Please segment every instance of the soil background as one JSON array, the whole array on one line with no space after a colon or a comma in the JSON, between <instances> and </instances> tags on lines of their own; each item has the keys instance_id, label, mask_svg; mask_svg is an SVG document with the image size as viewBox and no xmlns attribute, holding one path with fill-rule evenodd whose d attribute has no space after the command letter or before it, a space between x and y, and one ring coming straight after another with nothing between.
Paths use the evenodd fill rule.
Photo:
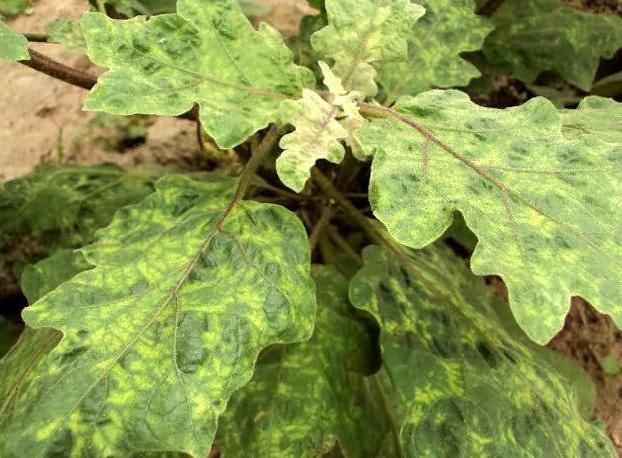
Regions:
<instances>
[{"instance_id":1,"label":"soil background","mask_svg":"<svg viewBox=\"0 0 622 458\"><path fill-rule=\"evenodd\" d=\"M173 164L181 168L191 167L204 159L197 141L196 126L193 122L172 118L159 118L148 122L144 128L144 135L136 142L126 147L115 147L115 138L122 142L123 137L118 128L94 127L95 114L81 111L87 92L41 74L22 65L0 62L0 183L28 173L37 165L52 160L83 164L109 161L127 166L144 163ZM603 360L614 361L619 367L622 363L622 334L608 317L600 314L582 300L575 298L563 330L549 343L550 347L576 360L593 378L597 392L596 416L606 424L609 433L622 457L622 373L603 369ZM8 21L11 26L20 32L45 33L47 23L58 17L77 17L88 8L88 0L40 0L34 2L31 14L20 16ZM271 13L263 19L290 36L296 33L300 18L311 11L304 0L260 0L272 7ZM94 74L102 72L83 56L68 54L53 44L32 44L36 49L61 61ZM622 14L622 2L615 0L565 0L580 7Z\"/></svg>"}]
</instances>

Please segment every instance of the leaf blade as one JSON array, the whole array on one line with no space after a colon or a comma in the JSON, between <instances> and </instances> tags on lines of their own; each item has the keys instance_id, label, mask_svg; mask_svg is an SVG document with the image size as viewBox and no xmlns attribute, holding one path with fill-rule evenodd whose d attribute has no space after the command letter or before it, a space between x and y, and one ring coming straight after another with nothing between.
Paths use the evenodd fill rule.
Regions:
<instances>
[{"instance_id":1,"label":"leaf blade","mask_svg":"<svg viewBox=\"0 0 622 458\"><path fill-rule=\"evenodd\" d=\"M54 443L64 442L70 456L80 456L89 449L102 456L126 454L139 451L182 451L198 456L208 455L218 420L232 392L249 382L259 350L270 344L303 340L311 334L315 305L305 230L300 222L284 208L271 205L244 202L231 213L222 232L214 229L233 193L233 179L202 183L175 176L159 180L156 192L139 205L121 210L108 228L99 232L97 242L84 250L87 260L96 267L75 277L26 310L24 318L32 327L51 326L61 330L65 336L38 371L39 377L18 406L18 412L5 432L3 455L43 457ZM73 382L70 393L58 381L66 376ZM31 442L16 441L16 429ZM171 423L162 423L163 415Z\"/></svg>"},{"instance_id":2,"label":"leaf blade","mask_svg":"<svg viewBox=\"0 0 622 458\"><path fill-rule=\"evenodd\" d=\"M99 13L86 14L81 21L90 58L100 65L111 69L99 79L86 102L85 109L125 115L139 113L166 115L179 115L191 109L196 102L200 108L200 119L207 133L214 138L220 147L227 149L238 145L251 135L277 119L280 102L285 99L298 96L304 87L312 87L314 83L310 70L293 64L292 55L276 31L264 24L255 32L235 0L217 0L208 4L195 0L181 0L178 5L178 14L166 14L153 17L146 21L142 17L126 21L114 21Z\"/></svg>"},{"instance_id":3,"label":"leaf blade","mask_svg":"<svg viewBox=\"0 0 622 458\"><path fill-rule=\"evenodd\" d=\"M563 132L563 117L545 98L534 99L520 107L503 110L487 109L474 105L466 95L457 91L430 91L412 99L404 99L396 105L402 119L376 121L359 131L358 137L368 154L375 154L370 187L370 199L376 215L399 241L413 248L421 248L438 239L451 223L454 210L459 210L479 242L472 259L472 270L479 275L500 274L508 285L512 307L518 322L534 340L544 344L561 328L572 295L580 295L622 323L619 305L622 301L622 292L616 285L622 243L614 228L620 224L617 198L622 192L617 175L622 171L619 142L608 143L589 131L572 136ZM619 104L608 104L608 114L601 114L618 120L622 110ZM588 108L584 104L577 113ZM548 304L544 311L539 304Z\"/></svg>"}]
</instances>

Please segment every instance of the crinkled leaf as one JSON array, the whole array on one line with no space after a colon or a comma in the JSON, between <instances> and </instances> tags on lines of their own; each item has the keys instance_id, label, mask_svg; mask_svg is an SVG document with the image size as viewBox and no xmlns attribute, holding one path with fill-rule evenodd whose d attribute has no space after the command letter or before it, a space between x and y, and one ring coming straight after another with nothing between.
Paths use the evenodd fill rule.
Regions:
<instances>
[{"instance_id":1,"label":"crinkled leaf","mask_svg":"<svg viewBox=\"0 0 622 458\"><path fill-rule=\"evenodd\" d=\"M426 12L408 34L409 46L409 57L408 61L385 65L380 70L378 78L384 89L388 102L394 101L401 95L414 95L435 87L450 87L467 85L471 79L481 75L476 67L471 63L460 57L460 53L482 49L486 36L491 32L492 27L487 19L475 14L476 6L474 0L414 0L425 8Z\"/></svg>"},{"instance_id":2,"label":"crinkled leaf","mask_svg":"<svg viewBox=\"0 0 622 458\"><path fill-rule=\"evenodd\" d=\"M610 58L622 45L622 19L614 15L601 15L579 10L563 4L560 0L506 0L491 18L496 28L486 41L484 49L487 58L493 63L508 69L513 76L529 83L533 82L542 71L555 71L566 80L584 90L588 91L593 83L597 68L601 58Z\"/></svg>"},{"instance_id":3,"label":"crinkled leaf","mask_svg":"<svg viewBox=\"0 0 622 458\"><path fill-rule=\"evenodd\" d=\"M416 5L407 0L326 0L326 8L329 24L311 37L312 45L322 58L332 60L334 64L333 71L342 79L346 89L355 90L366 96L374 96L377 91L375 80L376 70L389 63L406 61L408 56L408 38L417 20L426 12L420 5Z\"/></svg>"},{"instance_id":4,"label":"crinkled leaf","mask_svg":"<svg viewBox=\"0 0 622 458\"><path fill-rule=\"evenodd\" d=\"M303 99L295 102L288 101L283 104L283 117L297 128L294 132L283 137L280 144L284 151L277 161L277 171L284 184L298 192L302 191L306 182L310 176L310 170L318 159L325 159L334 163L341 163L345 155L345 149L339 140L346 140L356 151L355 131L365 123L365 119L360 115L359 104L362 97L358 92L348 92L343 86L342 82L324 62L320 61L319 65L324 75L324 83L331 93L327 95L328 102L315 92L310 90L303 90Z\"/></svg>"},{"instance_id":5,"label":"crinkled leaf","mask_svg":"<svg viewBox=\"0 0 622 458\"><path fill-rule=\"evenodd\" d=\"M622 258L622 216L619 199L622 194L622 138L620 132L622 105L605 99L589 98L576 111L560 113L549 101L538 97L519 107L502 110L484 108L474 104L461 92L436 90L399 101L396 107L403 121L392 119L377 120L359 131L358 137L366 154L375 154L370 189L370 198L375 214L399 241L413 248L421 248L440 237L451 224L453 212L458 209L479 241L471 262L475 274L499 274L508 285L512 308L519 324L536 342L545 343L560 330L573 295L581 296L622 325L622 289L620 285Z\"/></svg>"},{"instance_id":6,"label":"crinkled leaf","mask_svg":"<svg viewBox=\"0 0 622 458\"><path fill-rule=\"evenodd\" d=\"M347 138L348 132L336 118L339 108L327 102L315 92L310 90L303 90L303 100L296 102L288 102L289 120L297 128L294 132L284 136L279 143L284 150L277 160L277 170L279 177L285 185L298 192L302 190L310 175L310 170L318 159L326 159L334 163L341 163L345 155L345 149L339 140Z\"/></svg>"},{"instance_id":7,"label":"crinkled leaf","mask_svg":"<svg viewBox=\"0 0 622 458\"><path fill-rule=\"evenodd\" d=\"M86 48L85 40L80 25L79 21L73 19L59 18L49 23L47 26L48 41L61 44L69 51L77 53L84 53Z\"/></svg>"},{"instance_id":8,"label":"crinkled leaf","mask_svg":"<svg viewBox=\"0 0 622 458\"><path fill-rule=\"evenodd\" d=\"M136 206L125 207L116 214L111 225L97 233L97 242L82 250L87 261L95 267L74 277L25 310L24 319L32 328L51 327L63 332L63 339L37 369L27 392L20 392L6 427L0 432L0 455L5 458L23 457L44 458L61 443L67 457L126 455L138 451L181 451L199 458L209 454L217 421L232 393L250 381L259 351L272 344L296 342L309 338L313 328L315 305L306 232L301 222L284 207L244 201L231 212L223 225L220 221L236 186L232 179L217 179L204 183L173 176L158 181L156 192Z\"/></svg>"},{"instance_id":9,"label":"crinkled leaf","mask_svg":"<svg viewBox=\"0 0 622 458\"><path fill-rule=\"evenodd\" d=\"M358 366L369 359L370 339L363 325L348 316L348 282L333 268L317 267L314 273L318 294L318 314L315 332L310 342L286 346L271 347L260 356L253 381L233 396L220 424L218 446L223 458L269 457L290 458L317 458L330 451L338 444L345 458L355 457L366 458L373 456L385 427L382 416L375 411L376 405L372 403L364 376L357 372Z\"/></svg>"},{"instance_id":10,"label":"crinkled leaf","mask_svg":"<svg viewBox=\"0 0 622 458\"><path fill-rule=\"evenodd\" d=\"M29 60L30 56L28 50L28 41L23 35L13 31L10 27L0 20L0 59L12 61Z\"/></svg>"},{"instance_id":11,"label":"crinkled leaf","mask_svg":"<svg viewBox=\"0 0 622 458\"><path fill-rule=\"evenodd\" d=\"M397 425L402 454L390 453L385 455L423 458L488 457L614 458L613 447L603 431L585 420L581 414L581 393L575 389L576 381L586 377L546 349L531 343L511 320L511 314L494 297L482 281L469 273L466 267L446 248L439 245L398 257L374 246L364 250L364 266L351 282L350 297L354 305L372 314L380 325L383 368L376 377L387 397Z\"/></svg>"},{"instance_id":12,"label":"crinkled leaf","mask_svg":"<svg viewBox=\"0 0 622 458\"><path fill-rule=\"evenodd\" d=\"M196 102L200 108L200 119L206 131L223 148L230 148L241 143L254 133L277 119L280 103L290 97L299 97L303 88L314 86L313 76L309 70L292 64L292 52L287 48L278 32L265 24L255 31L235 0L216 0L208 2L197 0L178 0L178 13L155 16L148 20L137 18L125 21L114 20L98 13L87 14L81 18L89 55L95 63L111 69L99 79L86 102L85 109L123 115L138 113L166 115L179 115L191 109Z\"/></svg>"}]
</instances>

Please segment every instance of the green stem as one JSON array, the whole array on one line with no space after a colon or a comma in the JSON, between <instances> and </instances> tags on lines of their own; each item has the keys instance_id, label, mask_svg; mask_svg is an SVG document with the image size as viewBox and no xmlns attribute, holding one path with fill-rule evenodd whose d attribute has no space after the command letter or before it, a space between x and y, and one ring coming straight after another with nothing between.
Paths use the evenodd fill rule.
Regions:
<instances>
[{"instance_id":1,"label":"green stem","mask_svg":"<svg viewBox=\"0 0 622 458\"><path fill-rule=\"evenodd\" d=\"M345 214L364 230L371 240L375 243L384 245L390 242L384 233L373 225L373 223L358 210L332 183L329 179L316 168L312 170L312 176L314 180L325 194L333 199Z\"/></svg>"},{"instance_id":2,"label":"green stem","mask_svg":"<svg viewBox=\"0 0 622 458\"><path fill-rule=\"evenodd\" d=\"M331 204L327 204L323 209L319 220L314 226L309 238L309 242L311 253L314 252L320 237L326 227L330 222L334 214L334 209Z\"/></svg>"},{"instance_id":3,"label":"green stem","mask_svg":"<svg viewBox=\"0 0 622 458\"><path fill-rule=\"evenodd\" d=\"M384 412L389 421L391 429L391 433L394 444L394 447L397 458L404 458L399 435L400 429L399 424L392 410L389 399L381 383L380 382L378 374L375 374L370 377L372 381L372 385L381 401Z\"/></svg>"},{"instance_id":4,"label":"green stem","mask_svg":"<svg viewBox=\"0 0 622 458\"><path fill-rule=\"evenodd\" d=\"M231 213L234 208L242 201L258 169L268 155L272 152L280 137L281 133L279 129L274 125L272 125L261 142L254 151L239 179L238 185L234 197L225 210L221 219L217 226L219 230L223 231L225 221Z\"/></svg>"}]
</instances>

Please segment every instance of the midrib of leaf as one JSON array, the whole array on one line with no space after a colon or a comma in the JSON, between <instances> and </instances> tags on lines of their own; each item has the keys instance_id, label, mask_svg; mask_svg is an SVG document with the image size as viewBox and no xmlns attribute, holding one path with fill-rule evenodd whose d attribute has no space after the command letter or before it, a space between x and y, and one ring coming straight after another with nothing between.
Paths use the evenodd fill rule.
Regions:
<instances>
[{"instance_id":1,"label":"midrib of leaf","mask_svg":"<svg viewBox=\"0 0 622 458\"><path fill-rule=\"evenodd\" d=\"M176 284L171 289L169 293L148 320L113 358L110 363L84 392L76 402L63 416L63 418L69 417L73 412L79 408L82 403L97 385L109 376L110 372L122 357L123 358L127 353L168 307L174 298L176 303L175 328L173 342L173 360L177 375L179 379L179 370L177 362L177 354L176 350L177 340L177 327L180 308L177 300L177 294L184 285L195 268L202 255L206 252L212 241L221 231L219 225L225 221L230 212L223 214L219 223L214 226L208 234L196 253L185 268ZM182 386L184 386L184 394L187 400L186 392L184 383L182 381ZM197 434L193 427L192 435Z\"/></svg>"},{"instance_id":2,"label":"midrib of leaf","mask_svg":"<svg viewBox=\"0 0 622 458\"><path fill-rule=\"evenodd\" d=\"M343 80L344 87L348 87L351 82L352 78L354 77L354 73L359 64L362 63L362 58L367 50L369 40L372 35L378 28L374 25L373 16L369 22L369 26L366 30L362 37L360 44L357 48L356 54L354 55L350 66Z\"/></svg>"},{"instance_id":3,"label":"midrib of leaf","mask_svg":"<svg viewBox=\"0 0 622 458\"><path fill-rule=\"evenodd\" d=\"M149 319L121 349L104 369L87 388L72 407L62 415L63 420L69 417L76 411L91 392L104 380L109 376L110 372L119 361L154 323L174 300L176 305L175 314L175 324L173 340L173 362L175 367L176 375L184 388L184 397L188 403L188 399L183 376L180 372L177 360L177 332L181 307L177 299L177 294L185 284L197 265L202 256L208 249L216 236L224 233L224 224L235 208L242 200L251 182L251 178L267 154L271 151L279 136L278 128L272 127L268 132L246 166L239 180L235 194L224 210L221 216L215 220L213 225L195 254L187 264L179 279ZM196 430L192 427L192 434L196 436ZM61 378L56 382L58 383L63 379ZM20 386L16 382L15 387ZM4 405L0 411L4 410ZM8 399L4 404L8 403Z\"/></svg>"},{"instance_id":4,"label":"midrib of leaf","mask_svg":"<svg viewBox=\"0 0 622 458\"><path fill-rule=\"evenodd\" d=\"M381 113L386 117L392 118L414 129L423 137L428 141L433 143L478 175L498 189L505 196L511 196L530 209L546 219L574 233L583 239L594 248L599 251L607 258L611 258L611 254L603 251L602 247L579 229L563 222L541 209L518 193L508 187L501 181L491 176L475 162L465 157L453 148L445 143L437 137L423 125L395 110L387 107L373 105L365 103L361 105L361 111L372 115ZM513 215L506 201L504 200L504 207L509 214L510 219L513 221ZM521 244L516 241L519 249L522 251ZM606 227L605 229L610 231L614 229Z\"/></svg>"}]
</instances>

